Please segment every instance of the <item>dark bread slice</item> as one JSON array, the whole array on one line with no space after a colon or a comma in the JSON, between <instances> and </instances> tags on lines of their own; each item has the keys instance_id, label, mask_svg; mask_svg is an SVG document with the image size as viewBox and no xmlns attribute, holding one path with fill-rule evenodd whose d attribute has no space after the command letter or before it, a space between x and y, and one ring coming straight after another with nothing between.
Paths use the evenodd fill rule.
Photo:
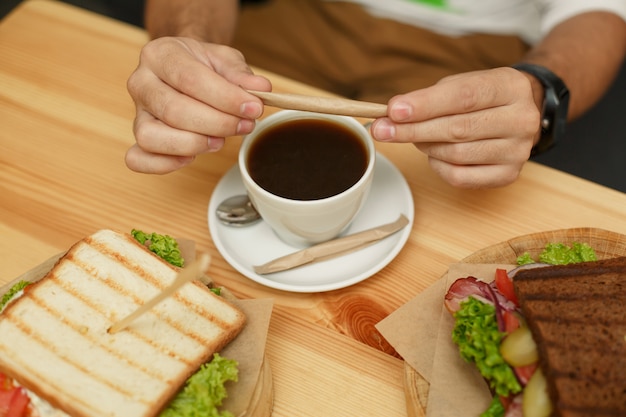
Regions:
<instances>
[{"instance_id":1,"label":"dark bread slice","mask_svg":"<svg viewBox=\"0 0 626 417\"><path fill-rule=\"evenodd\" d=\"M553 415L566 417L593 416L626 416L626 256L607 260L562 266L555 266L521 271L514 277L514 285L522 310L538 346L540 357L540 365L546 377L550 396L555 408Z\"/></svg>"}]
</instances>

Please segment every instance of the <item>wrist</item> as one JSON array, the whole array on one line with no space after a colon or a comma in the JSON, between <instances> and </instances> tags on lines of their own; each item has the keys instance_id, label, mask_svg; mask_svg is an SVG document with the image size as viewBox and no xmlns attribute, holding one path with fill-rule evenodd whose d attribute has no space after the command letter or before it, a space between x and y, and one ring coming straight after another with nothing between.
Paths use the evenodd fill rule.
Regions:
<instances>
[{"instance_id":1,"label":"wrist","mask_svg":"<svg viewBox=\"0 0 626 417\"><path fill-rule=\"evenodd\" d=\"M563 81L555 74L548 69L538 65L527 63L520 63L512 66L516 69L524 73L530 80L533 92L534 100L541 112L540 127L540 133L539 138L535 140L535 145L532 151L532 156L544 152L549 149L561 140L564 135L567 121L567 116L569 104L569 90Z\"/></svg>"},{"instance_id":2,"label":"wrist","mask_svg":"<svg viewBox=\"0 0 626 417\"><path fill-rule=\"evenodd\" d=\"M542 114L545 90L543 85L535 76L531 74L526 72L520 71L529 81L531 85L531 91L535 105L540 115ZM542 137L541 121L538 127L537 125L537 131L535 136L533 140L533 152L535 147Z\"/></svg>"},{"instance_id":3,"label":"wrist","mask_svg":"<svg viewBox=\"0 0 626 417\"><path fill-rule=\"evenodd\" d=\"M544 100L545 90L543 85L539 79L535 76L527 72L521 71L524 76L530 81L532 93L533 95L533 99L538 110L540 113L542 110Z\"/></svg>"}]
</instances>

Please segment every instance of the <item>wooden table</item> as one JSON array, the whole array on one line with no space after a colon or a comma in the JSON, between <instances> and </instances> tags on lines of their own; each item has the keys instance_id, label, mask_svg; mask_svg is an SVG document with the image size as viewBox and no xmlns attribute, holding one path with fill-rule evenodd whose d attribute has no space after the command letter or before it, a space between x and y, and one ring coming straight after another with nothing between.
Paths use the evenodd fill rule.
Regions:
<instances>
[{"instance_id":1,"label":"wooden table","mask_svg":"<svg viewBox=\"0 0 626 417\"><path fill-rule=\"evenodd\" d=\"M211 276L241 297L274 298L275 306L266 347L275 381L275 416L400 416L406 414L402 382L403 362L373 328L376 323L427 287L445 272L449 264L482 248L517 236L540 231L583 226L598 227L626 234L626 195L534 163L528 163L519 181L503 189L466 192L447 185L430 171L425 157L410 145L378 144L378 149L400 169L413 191L415 220L409 241L396 259L374 276L352 287L324 293L309 294L291 293L266 288L239 274L222 258L211 239L207 224L207 208L212 191L223 174L234 164L241 138L231 138L221 152L203 155L189 167L163 177L131 173L124 165L124 152L133 143L132 124L135 109L124 84L137 63L139 51L148 38L142 30L61 3L37 0L24 2L0 23L0 266L0 286L102 227L126 231L137 228L195 240L199 250L212 254ZM272 79L275 91L324 94L304 85L258 70Z\"/></svg>"}]
</instances>

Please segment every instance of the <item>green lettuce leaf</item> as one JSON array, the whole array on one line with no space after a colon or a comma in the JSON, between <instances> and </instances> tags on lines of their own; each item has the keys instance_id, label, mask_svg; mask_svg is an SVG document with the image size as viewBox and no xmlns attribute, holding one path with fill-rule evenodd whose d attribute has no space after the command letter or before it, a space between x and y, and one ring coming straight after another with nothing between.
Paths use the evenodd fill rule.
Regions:
<instances>
[{"instance_id":1,"label":"green lettuce leaf","mask_svg":"<svg viewBox=\"0 0 626 417\"><path fill-rule=\"evenodd\" d=\"M177 241L173 238L167 235L163 235L155 233L151 233L149 234L139 230L132 229L131 234L137 241L162 258L173 265L180 267L184 267L184 260L182 257Z\"/></svg>"},{"instance_id":2,"label":"green lettuce leaf","mask_svg":"<svg viewBox=\"0 0 626 417\"><path fill-rule=\"evenodd\" d=\"M479 416L482 417L503 417L505 414L505 410L504 406L500 400L500 397L494 396L490 405L488 409Z\"/></svg>"},{"instance_id":3,"label":"green lettuce leaf","mask_svg":"<svg viewBox=\"0 0 626 417\"><path fill-rule=\"evenodd\" d=\"M499 331L495 313L495 306L470 297L461 303L460 308L454 315L455 321L452 337L453 341L459 346L461 356L466 362L475 363L482 376L486 379L492 390L499 395L504 396L520 392L522 388L516 378L512 368L506 362L500 354L499 347L502 339L505 334Z\"/></svg>"},{"instance_id":4,"label":"green lettuce leaf","mask_svg":"<svg viewBox=\"0 0 626 417\"><path fill-rule=\"evenodd\" d=\"M7 304L21 291L26 287L32 283L30 282L22 280L12 286L9 291L5 293L0 301L0 311L2 311Z\"/></svg>"},{"instance_id":5,"label":"green lettuce leaf","mask_svg":"<svg viewBox=\"0 0 626 417\"><path fill-rule=\"evenodd\" d=\"M562 243L548 243L537 260L532 259L529 253L527 252L517 258L517 265L523 265L538 262L556 265L561 265L592 261L597 261L595 250L585 243L574 242L571 247L568 246Z\"/></svg>"},{"instance_id":6,"label":"green lettuce leaf","mask_svg":"<svg viewBox=\"0 0 626 417\"><path fill-rule=\"evenodd\" d=\"M218 407L222 404L223 400L227 395L224 385L227 381L238 381L238 363L234 360L225 359L216 353L211 362L205 364L191 377L187 381L184 388L174 399L160 415L160 417L232 417L232 413L225 411L219 411Z\"/></svg>"}]
</instances>

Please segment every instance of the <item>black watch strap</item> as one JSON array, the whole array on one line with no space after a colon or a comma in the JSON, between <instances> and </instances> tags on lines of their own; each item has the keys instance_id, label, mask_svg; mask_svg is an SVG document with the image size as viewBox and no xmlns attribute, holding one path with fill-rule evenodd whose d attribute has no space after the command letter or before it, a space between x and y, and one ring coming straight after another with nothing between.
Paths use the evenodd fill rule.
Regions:
<instances>
[{"instance_id":1,"label":"black watch strap","mask_svg":"<svg viewBox=\"0 0 626 417\"><path fill-rule=\"evenodd\" d=\"M514 68L532 75L540 81L544 88L544 97L541 118L541 137L538 143L534 146L531 154L535 155L546 151L559 141L564 136L567 123L567 118L569 103L569 90L563 81L551 71L543 66L527 63L520 63L512 66Z\"/></svg>"}]
</instances>

